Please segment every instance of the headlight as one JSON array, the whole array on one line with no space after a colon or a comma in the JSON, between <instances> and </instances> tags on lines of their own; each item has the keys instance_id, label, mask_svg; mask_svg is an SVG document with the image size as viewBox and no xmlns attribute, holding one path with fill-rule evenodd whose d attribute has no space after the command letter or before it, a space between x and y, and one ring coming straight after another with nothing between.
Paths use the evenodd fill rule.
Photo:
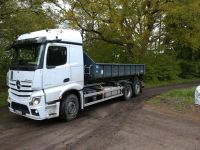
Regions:
<instances>
[{"instance_id":1,"label":"headlight","mask_svg":"<svg viewBox=\"0 0 200 150\"><path fill-rule=\"evenodd\" d=\"M29 104L32 105L38 105L40 102L41 97L33 97L32 100L33 101Z\"/></svg>"}]
</instances>

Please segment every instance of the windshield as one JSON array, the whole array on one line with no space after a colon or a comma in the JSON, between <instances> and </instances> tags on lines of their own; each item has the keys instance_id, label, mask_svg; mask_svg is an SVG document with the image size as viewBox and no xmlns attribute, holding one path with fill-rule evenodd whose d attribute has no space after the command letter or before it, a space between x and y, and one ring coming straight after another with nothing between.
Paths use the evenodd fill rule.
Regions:
<instances>
[{"instance_id":1,"label":"windshield","mask_svg":"<svg viewBox=\"0 0 200 150\"><path fill-rule=\"evenodd\" d=\"M23 70L34 70L38 68L40 64L41 60L41 57L43 48L42 48L43 46L39 44L30 44L28 45L24 45L16 46L14 49L14 54L12 64L12 69Z\"/></svg>"}]
</instances>

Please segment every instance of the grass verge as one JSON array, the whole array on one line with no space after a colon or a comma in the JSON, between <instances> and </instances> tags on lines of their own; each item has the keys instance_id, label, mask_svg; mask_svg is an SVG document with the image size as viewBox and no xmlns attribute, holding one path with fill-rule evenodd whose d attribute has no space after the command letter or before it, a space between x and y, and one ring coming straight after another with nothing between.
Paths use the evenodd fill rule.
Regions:
<instances>
[{"instance_id":1,"label":"grass verge","mask_svg":"<svg viewBox=\"0 0 200 150\"><path fill-rule=\"evenodd\" d=\"M173 109L179 112L193 112L195 111L194 102L194 98L195 88L189 88L187 89L173 90L164 94L162 94L158 96L147 101L148 104L160 105L161 106L163 105Z\"/></svg>"},{"instance_id":2,"label":"grass verge","mask_svg":"<svg viewBox=\"0 0 200 150\"><path fill-rule=\"evenodd\" d=\"M0 92L0 107L5 106L7 104L7 100L8 94L7 89L1 89Z\"/></svg>"}]
</instances>

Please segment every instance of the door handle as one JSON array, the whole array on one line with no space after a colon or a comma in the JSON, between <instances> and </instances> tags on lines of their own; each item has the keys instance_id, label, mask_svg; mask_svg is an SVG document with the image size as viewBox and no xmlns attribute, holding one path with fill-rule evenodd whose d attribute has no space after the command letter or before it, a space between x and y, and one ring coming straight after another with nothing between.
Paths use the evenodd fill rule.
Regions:
<instances>
[{"instance_id":1,"label":"door handle","mask_svg":"<svg viewBox=\"0 0 200 150\"><path fill-rule=\"evenodd\" d=\"M67 82L71 81L69 80L71 79L67 78L63 80L64 83Z\"/></svg>"}]
</instances>

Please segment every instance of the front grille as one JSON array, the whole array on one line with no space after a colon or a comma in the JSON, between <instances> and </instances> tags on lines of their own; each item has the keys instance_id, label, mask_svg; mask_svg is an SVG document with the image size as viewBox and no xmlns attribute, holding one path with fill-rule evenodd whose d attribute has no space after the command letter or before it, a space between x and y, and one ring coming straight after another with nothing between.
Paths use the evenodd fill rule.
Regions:
<instances>
[{"instance_id":1,"label":"front grille","mask_svg":"<svg viewBox=\"0 0 200 150\"><path fill-rule=\"evenodd\" d=\"M20 85L20 89L18 88L16 84L18 82L15 80L9 80L9 87L13 89L12 90L18 91L21 92L31 92L32 90L32 82L23 81L19 81Z\"/></svg>"},{"instance_id":2,"label":"front grille","mask_svg":"<svg viewBox=\"0 0 200 150\"><path fill-rule=\"evenodd\" d=\"M13 88L9 88L11 89L18 92L33 92L33 90L20 90Z\"/></svg>"},{"instance_id":3,"label":"front grille","mask_svg":"<svg viewBox=\"0 0 200 150\"><path fill-rule=\"evenodd\" d=\"M15 94L14 92L10 92L13 94L19 97L30 97L30 95L23 95Z\"/></svg>"},{"instance_id":4,"label":"front grille","mask_svg":"<svg viewBox=\"0 0 200 150\"><path fill-rule=\"evenodd\" d=\"M17 110L22 112L22 114L30 114L28 107L25 105L13 102L12 103L11 105L12 109Z\"/></svg>"}]
</instances>

